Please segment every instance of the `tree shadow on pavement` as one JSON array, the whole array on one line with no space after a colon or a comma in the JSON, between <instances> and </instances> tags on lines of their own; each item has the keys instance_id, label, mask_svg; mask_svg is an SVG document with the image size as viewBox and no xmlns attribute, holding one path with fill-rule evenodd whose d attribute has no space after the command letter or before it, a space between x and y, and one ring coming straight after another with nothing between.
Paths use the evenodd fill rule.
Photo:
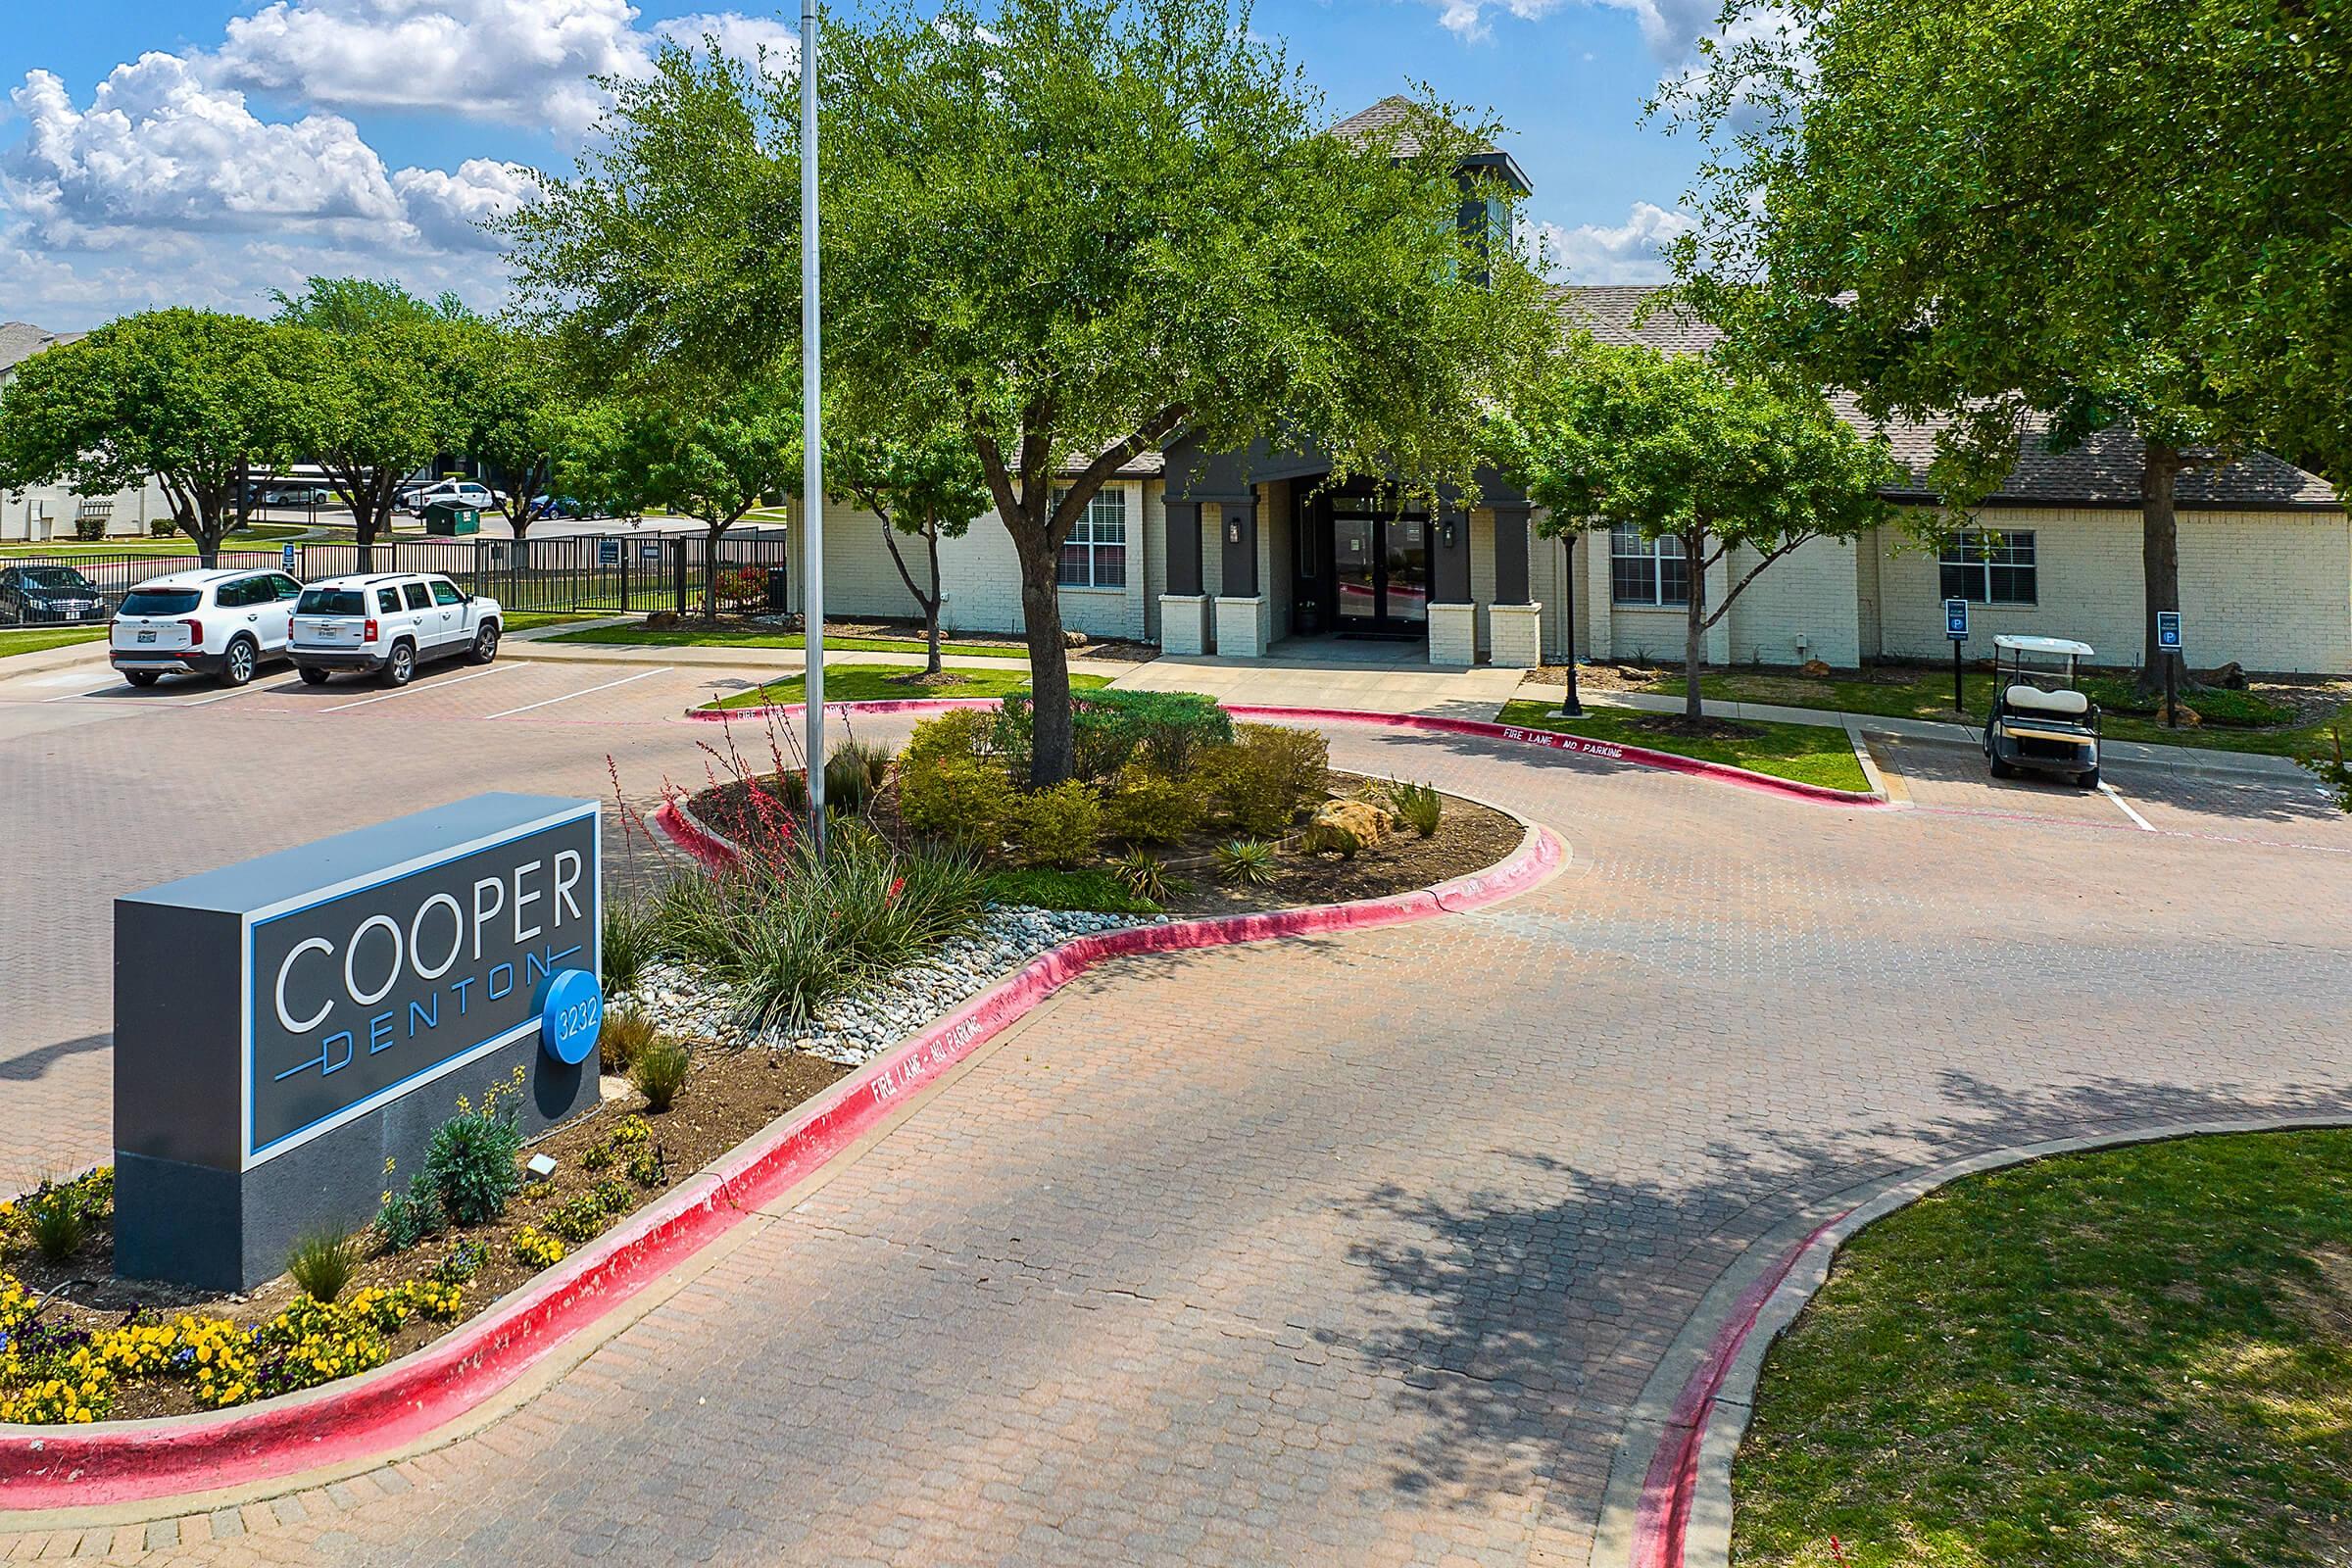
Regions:
<instances>
[{"instance_id":1,"label":"tree shadow on pavement","mask_svg":"<svg viewBox=\"0 0 2352 1568\"><path fill-rule=\"evenodd\" d=\"M1941 1107L1910 1120L1897 1115L1801 1129L1740 1118L1707 1141L1684 1181L1615 1177L1580 1163L1574 1152L1509 1152L1480 1169L1481 1184L1453 1194L1375 1187L1359 1200L1381 1237L1352 1247L1368 1332L1321 1334L1324 1343L1369 1359L1397 1382L1396 1403L1416 1417L1420 1434L1392 1456L1390 1487L1426 1504L1494 1509L1495 1498L1523 1498L1539 1489L1589 1524L1631 1403L1710 1285L1760 1237L1854 1187L1998 1150L2068 1137L2123 1135L2175 1124L2264 1116L2352 1119L2352 1092L2339 1085L2292 1085L2257 1091L2103 1078L2017 1091L1957 1070L1940 1076Z\"/></svg>"}]
</instances>

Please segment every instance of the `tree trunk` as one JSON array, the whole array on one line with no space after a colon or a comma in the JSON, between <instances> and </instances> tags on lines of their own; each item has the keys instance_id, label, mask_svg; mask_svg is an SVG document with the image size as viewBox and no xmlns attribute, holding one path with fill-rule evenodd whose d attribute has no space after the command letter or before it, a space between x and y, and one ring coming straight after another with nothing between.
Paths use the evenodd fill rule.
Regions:
<instances>
[{"instance_id":1,"label":"tree trunk","mask_svg":"<svg viewBox=\"0 0 2352 1568\"><path fill-rule=\"evenodd\" d=\"M703 617L707 622L715 622L717 612L718 546L728 524L721 522L707 525L705 575Z\"/></svg>"},{"instance_id":2,"label":"tree trunk","mask_svg":"<svg viewBox=\"0 0 2352 1568\"><path fill-rule=\"evenodd\" d=\"M1683 537L1687 580L1686 671L1686 722L1696 727L1704 717L1700 681L1704 662L1706 591L1704 568L1705 531L1696 529Z\"/></svg>"},{"instance_id":3,"label":"tree trunk","mask_svg":"<svg viewBox=\"0 0 2352 1568\"><path fill-rule=\"evenodd\" d=\"M2163 689L2165 654L2159 651L2156 632L2158 612L2180 610L2178 533L2175 500L2177 476L2183 466L2179 449L2150 440L2144 447L2142 482L2144 616L2142 661L2137 685L2142 694Z\"/></svg>"},{"instance_id":4,"label":"tree trunk","mask_svg":"<svg viewBox=\"0 0 2352 1568\"><path fill-rule=\"evenodd\" d=\"M944 592L941 582L938 548L939 536L936 519L925 532L931 585L929 594L921 599L926 620L927 661L925 676L935 678L942 674L941 613Z\"/></svg>"},{"instance_id":5,"label":"tree trunk","mask_svg":"<svg viewBox=\"0 0 2352 1568\"><path fill-rule=\"evenodd\" d=\"M1033 719L1031 784L1038 789L1071 779L1074 765L1070 691L1056 582L1056 551L1026 528L1014 532L1021 563L1024 628L1030 656Z\"/></svg>"}]
</instances>

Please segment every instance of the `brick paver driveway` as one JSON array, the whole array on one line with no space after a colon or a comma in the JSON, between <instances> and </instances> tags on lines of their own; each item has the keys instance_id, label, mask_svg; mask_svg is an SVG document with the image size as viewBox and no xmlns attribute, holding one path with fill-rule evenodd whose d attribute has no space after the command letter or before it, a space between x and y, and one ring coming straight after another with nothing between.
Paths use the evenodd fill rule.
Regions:
<instances>
[{"instance_id":1,"label":"brick paver driveway","mask_svg":"<svg viewBox=\"0 0 2352 1568\"><path fill-rule=\"evenodd\" d=\"M1486 912L1397 929L1113 966L1065 991L795 1207L746 1222L714 1264L512 1416L428 1455L335 1488L203 1518L93 1533L80 1546L137 1561L538 1562L1586 1563L1611 1455L1635 1396L1702 1291L1756 1238L1808 1202L1869 1176L2046 1136L2260 1109L2337 1112L2352 1082L2341 972L2352 834L2285 790L2262 803L2116 774L2156 832L2060 794L1869 812L1795 804L1712 783L1468 741L1339 731L1336 760L1501 800L1562 831L1574 863L1544 889ZM99 748L98 799L154 801L139 856L231 809L280 843L316 832L318 812L285 820L272 787L166 808L149 733L240 747L294 734L296 785L387 811L413 784L340 752L337 714L274 727L235 704L49 735L61 758ZM609 749L678 768L676 726L607 724L511 737L454 691L367 725L466 770L434 798L487 783L584 787Z\"/></svg>"}]
</instances>

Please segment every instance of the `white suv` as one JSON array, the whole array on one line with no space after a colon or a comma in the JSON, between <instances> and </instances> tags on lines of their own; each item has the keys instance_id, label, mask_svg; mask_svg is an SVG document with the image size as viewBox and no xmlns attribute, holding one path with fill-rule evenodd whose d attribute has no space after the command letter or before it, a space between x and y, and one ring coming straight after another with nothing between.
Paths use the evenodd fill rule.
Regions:
<instances>
[{"instance_id":1,"label":"white suv","mask_svg":"<svg viewBox=\"0 0 2352 1568\"><path fill-rule=\"evenodd\" d=\"M414 514L421 516L428 506L435 502L450 502L483 511L494 510L498 499L495 492L477 482L469 480L444 480L433 484L400 492L399 505Z\"/></svg>"},{"instance_id":2,"label":"white suv","mask_svg":"<svg viewBox=\"0 0 2352 1568\"><path fill-rule=\"evenodd\" d=\"M166 673L212 673L232 687L249 683L263 660L287 658L292 611L303 587L283 571L247 569L202 570L174 573L141 582L123 598L110 630L110 662L133 686L152 686Z\"/></svg>"},{"instance_id":3,"label":"white suv","mask_svg":"<svg viewBox=\"0 0 2352 1568\"><path fill-rule=\"evenodd\" d=\"M380 672L392 686L406 686L421 662L461 656L479 665L495 660L501 634L502 609L494 599L466 594L445 577L432 574L390 573L351 575L318 581L304 589L293 612L290 652L304 682L321 685L337 669Z\"/></svg>"}]
</instances>

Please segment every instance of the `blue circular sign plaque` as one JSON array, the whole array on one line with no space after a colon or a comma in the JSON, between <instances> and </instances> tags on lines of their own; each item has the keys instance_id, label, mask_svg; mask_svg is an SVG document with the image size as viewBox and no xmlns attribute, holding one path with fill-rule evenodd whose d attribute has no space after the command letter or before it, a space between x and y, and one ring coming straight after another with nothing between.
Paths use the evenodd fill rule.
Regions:
<instances>
[{"instance_id":1,"label":"blue circular sign plaque","mask_svg":"<svg viewBox=\"0 0 2352 1568\"><path fill-rule=\"evenodd\" d=\"M552 977L545 990L541 1012L541 1040L544 1051L568 1066L582 1063L598 1047L604 1011L604 998L598 978L587 970L564 969Z\"/></svg>"}]
</instances>

